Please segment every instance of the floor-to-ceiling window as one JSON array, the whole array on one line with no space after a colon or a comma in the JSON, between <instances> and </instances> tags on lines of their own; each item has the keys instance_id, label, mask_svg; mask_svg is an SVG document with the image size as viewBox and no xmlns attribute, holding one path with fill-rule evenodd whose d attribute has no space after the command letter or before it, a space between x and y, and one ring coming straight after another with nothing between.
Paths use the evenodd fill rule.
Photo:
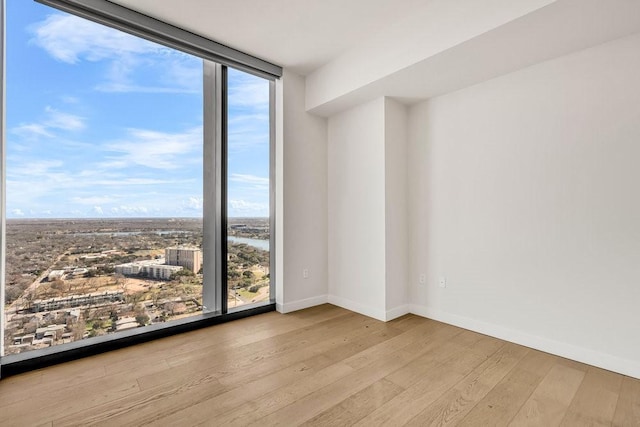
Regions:
<instances>
[{"instance_id":1,"label":"floor-to-ceiling window","mask_svg":"<svg viewBox=\"0 0 640 427\"><path fill-rule=\"evenodd\" d=\"M227 75L228 142L227 147L227 219L228 246L227 254L228 308L269 301L270 297L270 159L270 81L233 69L229 69Z\"/></svg>"},{"instance_id":2,"label":"floor-to-ceiling window","mask_svg":"<svg viewBox=\"0 0 640 427\"><path fill-rule=\"evenodd\" d=\"M156 43L29 0L5 0L4 53L3 219L6 229L3 238L3 337L2 356L7 356L85 341L90 346L93 339L185 320L272 302L272 230L273 78L246 67L241 71L191 49L186 52L170 43Z\"/></svg>"}]
</instances>

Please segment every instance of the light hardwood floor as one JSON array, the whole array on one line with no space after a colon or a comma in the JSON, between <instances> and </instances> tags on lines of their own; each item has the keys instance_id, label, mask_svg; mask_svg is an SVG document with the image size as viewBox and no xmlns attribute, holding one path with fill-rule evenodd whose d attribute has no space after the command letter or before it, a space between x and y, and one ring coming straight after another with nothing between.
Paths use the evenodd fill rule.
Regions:
<instances>
[{"instance_id":1,"label":"light hardwood floor","mask_svg":"<svg viewBox=\"0 0 640 427\"><path fill-rule=\"evenodd\" d=\"M39 426L92 425L133 426L150 425L205 426L250 425L413 426L444 425L487 426L493 425L640 426L640 381L410 314L386 324L328 304L289 314L270 313L204 329L0 380L0 426Z\"/></svg>"}]
</instances>

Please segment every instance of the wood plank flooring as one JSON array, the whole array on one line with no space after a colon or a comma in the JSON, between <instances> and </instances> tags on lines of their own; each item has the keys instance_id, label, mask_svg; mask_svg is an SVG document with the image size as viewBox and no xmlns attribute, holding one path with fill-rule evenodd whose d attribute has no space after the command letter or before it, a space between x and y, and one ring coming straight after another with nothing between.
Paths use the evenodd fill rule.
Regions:
<instances>
[{"instance_id":1,"label":"wood plank flooring","mask_svg":"<svg viewBox=\"0 0 640 427\"><path fill-rule=\"evenodd\" d=\"M268 313L0 380L0 426L53 426L90 425L123 426L166 425L173 426L297 426L457 425L466 426L640 426L640 381L410 314L386 324L328 304L289 314Z\"/></svg>"}]
</instances>

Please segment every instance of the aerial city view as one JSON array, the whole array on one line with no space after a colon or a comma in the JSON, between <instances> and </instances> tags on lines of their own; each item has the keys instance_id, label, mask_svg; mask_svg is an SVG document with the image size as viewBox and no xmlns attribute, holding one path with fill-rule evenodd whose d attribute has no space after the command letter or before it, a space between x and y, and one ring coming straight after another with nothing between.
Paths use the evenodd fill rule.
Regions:
<instances>
[{"instance_id":1,"label":"aerial city view","mask_svg":"<svg viewBox=\"0 0 640 427\"><path fill-rule=\"evenodd\" d=\"M6 1L5 165L6 237L4 284L3 352L7 356L197 315L210 309L203 307L203 279L208 291L214 278L203 277L203 241L204 193L209 194L204 165L212 163L203 138L205 125L204 84L208 63L195 56L85 20L32 1ZM269 80L228 67L226 97L225 200L228 241L226 254L227 306L231 308L269 301L270 131Z\"/></svg>"},{"instance_id":2,"label":"aerial city view","mask_svg":"<svg viewBox=\"0 0 640 427\"><path fill-rule=\"evenodd\" d=\"M41 348L197 314L202 311L202 220L189 218L164 219L160 218L135 219L7 220L7 256L5 347L6 354ZM268 249L269 223L267 218L230 218L228 252L228 306L232 307L269 300L269 254Z\"/></svg>"}]
</instances>

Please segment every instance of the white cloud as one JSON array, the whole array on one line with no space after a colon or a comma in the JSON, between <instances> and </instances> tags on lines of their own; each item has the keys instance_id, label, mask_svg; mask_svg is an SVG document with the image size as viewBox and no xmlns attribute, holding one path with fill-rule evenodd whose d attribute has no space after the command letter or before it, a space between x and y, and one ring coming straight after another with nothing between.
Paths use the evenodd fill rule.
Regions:
<instances>
[{"instance_id":1,"label":"white cloud","mask_svg":"<svg viewBox=\"0 0 640 427\"><path fill-rule=\"evenodd\" d=\"M115 93L180 93L191 92L195 93L198 91L188 89L181 87L172 87L150 86L144 86L126 83L124 82L107 82L96 86L95 89L102 92Z\"/></svg>"},{"instance_id":2,"label":"white cloud","mask_svg":"<svg viewBox=\"0 0 640 427\"><path fill-rule=\"evenodd\" d=\"M10 166L7 171L7 213L16 208L21 208L22 216L15 212L12 217L66 217L70 216L87 217L195 216L202 214L201 177L195 171L202 168L202 127L195 127L182 132L168 133L137 129L128 131L124 139L107 144L94 144L75 154L72 150L68 154L45 150L45 154L38 154L39 160L33 161L33 154L11 153L8 162ZM118 168L104 166L109 162L116 164ZM112 156L105 162L105 155ZM140 166L150 165L152 169Z\"/></svg>"},{"instance_id":3,"label":"white cloud","mask_svg":"<svg viewBox=\"0 0 640 427\"><path fill-rule=\"evenodd\" d=\"M269 127L269 82L258 77L237 71L230 71L229 78L229 108L231 112L228 125L229 133L229 153L236 153L254 149L258 146L268 147L270 134Z\"/></svg>"},{"instance_id":4,"label":"white cloud","mask_svg":"<svg viewBox=\"0 0 640 427\"><path fill-rule=\"evenodd\" d=\"M264 203L260 203L250 202L243 200L233 199L228 201L231 209L229 214L232 216L268 216L269 210L269 205Z\"/></svg>"},{"instance_id":5,"label":"white cloud","mask_svg":"<svg viewBox=\"0 0 640 427\"><path fill-rule=\"evenodd\" d=\"M203 198L201 197L190 197L187 202L187 204L188 208L201 211L203 208Z\"/></svg>"},{"instance_id":6,"label":"white cloud","mask_svg":"<svg viewBox=\"0 0 640 427\"><path fill-rule=\"evenodd\" d=\"M63 101L62 102L69 104L76 104L80 103L80 99L76 97L68 95L66 95L59 98Z\"/></svg>"},{"instance_id":7,"label":"white cloud","mask_svg":"<svg viewBox=\"0 0 640 427\"><path fill-rule=\"evenodd\" d=\"M268 114L251 113L242 113L236 112L230 117L228 126L229 132L229 148L230 152L241 152L254 149L257 147L263 147L268 150L269 142L269 118Z\"/></svg>"},{"instance_id":8,"label":"white cloud","mask_svg":"<svg viewBox=\"0 0 640 427\"><path fill-rule=\"evenodd\" d=\"M149 178L123 178L121 179L103 180L99 180L89 181L87 186L126 186L141 185L145 186L152 185L173 184L178 183L189 182L184 180L179 181L177 180L157 179Z\"/></svg>"},{"instance_id":9,"label":"white cloud","mask_svg":"<svg viewBox=\"0 0 640 427\"><path fill-rule=\"evenodd\" d=\"M44 109L48 116L44 123L46 127L74 131L80 130L85 128L85 119L79 116L61 112L51 107L48 106Z\"/></svg>"},{"instance_id":10,"label":"white cloud","mask_svg":"<svg viewBox=\"0 0 640 427\"><path fill-rule=\"evenodd\" d=\"M230 181L242 184L249 186L254 189L267 190L269 189L269 178L260 177L252 175L246 174L234 174L236 173L230 175Z\"/></svg>"},{"instance_id":11,"label":"white cloud","mask_svg":"<svg viewBox=\"0 0 640 427\"><path fill-rule=\"evenodd\" d=\"M111 212L116 215L134 216L141 214L146 214L150 211L147 207L141 206L132 206L122 205L115 207L111 208Z\"/></svg>"},{"instance_id":12,"label":"white cloud","mask_svg":"<svg viewBox=\"0 0 640 427\"><path fill-rule=\"evenodd\" d=\"M135 165L144 166L155 169L176 169L184 167L188 164L202 164L202 127L197 127L182 133L168 133L139 129L130 129L128 138L107 145L105 150L120 154L110 158L108 162L102 164L103 167L116 168L122 168Z\"/></svg>"},{"instance_id":13,"label":"white cloud","mask_svg":"<svg viewBox=\"0 0 640 427\"><path fill-rule=\"evenodd\" d=\"M17 216L24 216L24 212L20 209L16 208L11 210L12 215Z\"/></svg>"},{"instance_id":14,"label":"white cloud","mask_svg":"<svg viewBox=\"0 0 640 427\"><path fill-rule=\"evenodd\" d=\"M15 167L11 169L9 176L28 177L48 175L52 173L52 169L60 168L63 164L63 162L59 160L39 160L37 161L28 161L24 163L15 162Z\"/></svg>"},{"instance_id":15,"label":"white cloud","mask_svg":"<svg viewBox=\"0 0 640 427\"><path fill-rule=\"evenodd\" d=\"M107 59L118 59L127 55L157 52L168 49L153 43L72 15L52 14L43 21L35 24L30 28L34 35L32 42L42 48L54 58L60 61L72 64L76 63L82 59L94 62Z\"/></svg>"},{"instance_id":16,"label":"white cloud","mask_svg":"<svg viewBox=\"0 0 640 427\"><path fill-rule=\"evenodd\" d=\"M269 81L249 74L234 70L229 73L229 105L237 107L250 107L253 109L264 110L268 111L269 105Z\"/></svg>"},{"instance_id":17,"label":"white cloud","mask_svg":"<svg viewBox=\"0 0 640 427\"><path fill-rule=\"evenodd\" d=\"M28 124L21 124L15 128L11 129L11 132L21 137L28 139L34 139L38 137L53 137L54 135L48 131L47 127L43 124L33 123Z\"/></svg>"},{"instance_id":18,"label":"white cloud","mask_svg":"<svg viewBox=\"0 0 640 427\"><path fill-rule=\"evenodd\" d=\"M254 176L256 175L244 174L238 174L232 173L230 179L233 181L252 184L261 185L269 185L269 178Z\"/></svg>"},{"instance_id":19,"label":"white cloud","mask_svg":"<svg viewBox=\"0 0 640 427\"><path fill-rule=\"evenodd\" d=\"M107 196L91 196L87 197L73 197L71 200L73 203L91 205L102 205L107 204L113 202L114 198Z\"/></svg>"},{"instance_id":20,"label":"white cloud","mask_svg":"<svg viewBox=\"0 0 640 427\"><path fill-rule=\"evenodd\" d=\"M56 60L70 64L75 64L82 61L97 62L104 62L106 66L103 77L106 81L97 84L94 89L107 92L176 93L197 93L201 91L202 61L192 56L140 38L71 15L51 14L43 21L33 25L30 29L33 34L32 43L40 47ZM144 70L144 79L138 78L136 83L136 73L140 70Z\"/></svg>"},{"instance_id":21,"label":"white cloud","mask_svg":"<svg viewBox=\"0 0 640 427\"><path fill-rule=\"evenodd\" d=\"M85 119L79 116L59 111L49 106L44 109L45 114L40 123L23 123L12 129L11 132L21 137L28 139L36 139L42 137L52 138L56 136L53 130L72 131L78 131L85 128Z\"/></svg>"}]
</instances>

